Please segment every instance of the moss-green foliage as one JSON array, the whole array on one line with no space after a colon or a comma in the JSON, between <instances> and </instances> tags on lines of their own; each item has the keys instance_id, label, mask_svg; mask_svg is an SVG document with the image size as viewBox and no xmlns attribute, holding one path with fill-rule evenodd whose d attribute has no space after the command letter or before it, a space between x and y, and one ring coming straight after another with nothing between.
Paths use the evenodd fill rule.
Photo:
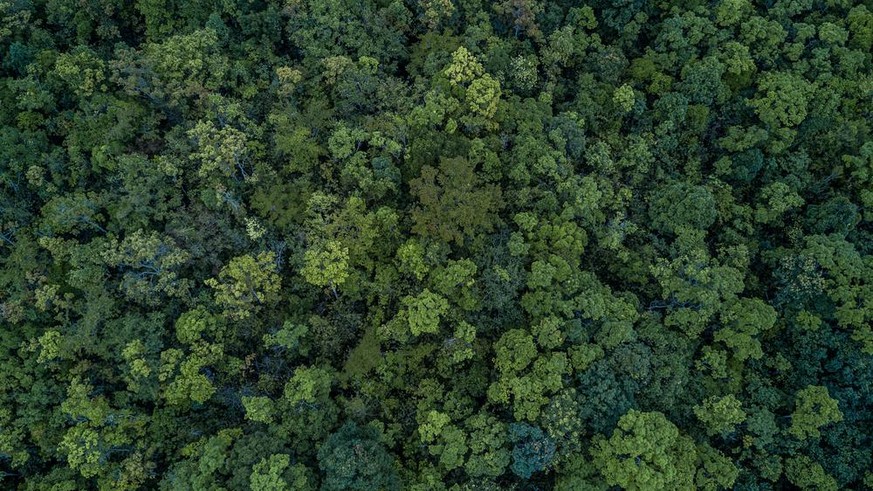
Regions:
<instances>
[{"instance_id":1,"label":"moss-green foliage","mask_svg":"<svg viewBox=\"0 0 873 491\"><path fill-rule=\"evenodd\" d=\"M799 439L817 438L821 435L820 428L826 425L843 421L844 417L838 406L838 401L829 396L827 388L822 386L809 386L797 393L795 410L791 417L791 425L788 432Z\"/></svg>"},{"instance_id":2,"label":"moss-green foliage","mask_svg":"<svg viewBox=\"0 0 873 491\"><path fill-rule=\"evenodd\" d=\"M665 418L663 414L656 412L647 413L631 410L619 420L617 427L609 439L603 438L597 441L592 452L595 464L603 475L608 483L630 490L662 490L673 489L680 490L693 489L696 453L693 442L689 437L681 435L677 427Z\"/></svg>"},{"instance_id":3,"label":"moss-green foliage","mask_svg":"<svg viewBox=\"0 0 873 491\"><path fill-rule=\"evenodd\" d=\"M873 488L873 136L871 132L873 9L869 0L634 0L577 2L564 0L0 0L0 489L19 490L499 490L826 490Z\"/></svg>"},{"instance_id":4,"label":"moss-green foliage","mask_svg":"<svg viewBox=\"0 0 873 491\"><path fill-rule=\"evenodd\" d=\"M256 256L246 255L233 258L219 273L218 278L210 278L204 283L215 290L215 303L224 308L223 314L232 319L245 319L264 304L269 304L275 300L280 289L281 278L276 272L274 253L261 253Z\"/></svg>"},{"instance_id":5,"label":"moss-green foliage","mask_svg":"<svg viewBox=\"0 0 873 491\"><path fill-rule=\"evenodd\" d=\"M693 406L694 413L697 417L705 426L709 434L723 434L731 432L737 424L741 424L745 421L746 415L741 406L741 402L734 395L730 394L728 396L722 397L712 396L703 401L703 405Z\"/></svg>"}]
</instances>

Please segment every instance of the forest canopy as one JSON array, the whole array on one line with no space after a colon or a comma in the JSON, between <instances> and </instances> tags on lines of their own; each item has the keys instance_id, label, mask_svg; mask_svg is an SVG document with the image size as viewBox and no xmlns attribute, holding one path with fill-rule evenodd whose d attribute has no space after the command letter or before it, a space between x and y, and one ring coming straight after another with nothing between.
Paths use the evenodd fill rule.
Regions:
<instances>
[{"instance_id":1,"label":"forest canopy","mask_svg":"<svg viewBox=\"0 0 873 491\"><path fill-rule=\"evenodd\" d=\"M26 491L225 490L471 491L476 490L873 490L873 3L869 0L0 0L0 488Z\"/></svg>"}]
</instances>

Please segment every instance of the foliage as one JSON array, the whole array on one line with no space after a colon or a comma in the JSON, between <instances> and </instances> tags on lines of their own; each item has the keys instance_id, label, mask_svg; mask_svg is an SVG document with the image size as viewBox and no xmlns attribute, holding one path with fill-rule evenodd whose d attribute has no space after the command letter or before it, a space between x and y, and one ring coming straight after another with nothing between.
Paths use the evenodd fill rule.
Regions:
<instances>
[{"instance_id":1,"label":"foliage","mask_svg":"<svg viewBox=\"0 0 873 491\"><path fill-rule=\"evenodd\" d=\"M19 490L495 490L867 489L873 487L873 162L871 127L873 8L869 0L622 0L585 2L532 0L0 0L0 489Z\"/></svg>"},{"instance_id":2,"label":"foliage","mask_svg":"<svg viewBox=\"0 0 873 491\"><path fill-rule=\"evenodd\" d=\"M617 428L609 439L603 438L597 441L592 452L595 464L603 475L608 483L630 490L693 489L696 450L690 438L680 434L679 430L663 414L656 412L647 413L631 410L619 419Z\"/></svg>"},{"instance_id":3,"label":"foliage","mask_svg":"<svg viewBox=\"0 0 873 491\"><path fill-rule=\"evenodd\" d=\"M713 435L728 433L733 430L735 426L744 422L746 416L745 412L741 409L741 403L732 393L727 396L723 397L712 396L703 401L703 405L698 405L693 408L695 414L701 421L706 428L708 433Z\"/></svg>"},{"instance_id":4,"label":"foliage","mask_svg":"<svg viewBox=\"0 0 873 491\"><path fill-rule=\"evenodd\" d=\"M323 473L322 489L331 490L347 489L352 490L385 489L398 489L393 460L378 440L378 433L372 428L358 426L353 423L346 423L343 427L328 437L318 452L319 467Z\"/></svg>"},{"instance_id":5,"label":"foliage","mask_svg":"<svg viewBox=\"0 0 873 491\"><path fill-rule=\"evenodd\" d=\"M838 406L838 401L830 397L827 388L822 386L809 386L797 393L795 410L791 417L790 433L800 439L820 437L820 428L826 425L843 421L844 417Z\"/></svg>"},{"instance_id":6,"label":"foliage","mask_svg":"<svg viewBox=\"0 0 873 491\"><path fill-rule=\"evenodd\" d=\"M274 253L261 253L256 256L246 255L233 258L219 273L218 279L212 278L206 280L206 284L215 290L215 303L224 308L224 314L233 319L244 319L250 316L254 310L275 300L280 289L281 278L276 272Z\"/></svg>"},{"instance_id":7,"label":"foliage","mask_svg":"<svg viewBox=\"0 0 873 491\"><path fill-rule=\"evenodd\" d=\"M502 198L500 188L492 184L479 185L473 166L464 158L443 159L440 160L439 169L428 166L422 167L420 177L410 181L411 192L418 198L420 205L412 209L412 217L415 222L413 232L445 242L452 241L461 245L465 238L473 236L478 233L492 231L496 223L495 213L502 205Z\"/></svg>"}]
</instances>

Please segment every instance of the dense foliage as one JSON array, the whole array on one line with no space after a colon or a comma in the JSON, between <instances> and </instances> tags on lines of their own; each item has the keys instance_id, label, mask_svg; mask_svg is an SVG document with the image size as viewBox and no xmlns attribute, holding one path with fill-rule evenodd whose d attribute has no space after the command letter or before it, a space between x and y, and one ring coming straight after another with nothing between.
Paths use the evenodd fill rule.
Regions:
<instances>
[{"instance_id":1,"label":"dense foliage","mask_svg":"<svg viewBox=\"0 0 873 491\"><path fill-rule=\"evenodd\" d=\"M873 4L868 0L192 0L0 0L0 488L28 490L607 490L873 489Z\"/></svg>"}]
</instances>

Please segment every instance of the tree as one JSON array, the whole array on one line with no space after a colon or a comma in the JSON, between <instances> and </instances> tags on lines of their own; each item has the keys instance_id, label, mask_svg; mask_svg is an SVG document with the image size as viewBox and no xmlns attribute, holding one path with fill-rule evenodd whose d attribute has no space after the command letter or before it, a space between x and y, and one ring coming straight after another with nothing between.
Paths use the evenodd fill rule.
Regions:
<instances>
[{"instance_id":1,"label":"tree","mask_svg":"<svg viewBox=\"0 0 873 491\"><path fill-rule=\"evenodd\" d=\"M275 252L262 252L255 256L247 255L235 257L219 272L218 279L210 278L204 283L215 290L215 303L224 309L223 314L231 319L243 320L249 317L264 305L268 305L278 299L278 293L281 287L281 279L277 272Z\"/></svg>"},{"instance_id":2,"label":"tree","mask_svg":"<svg viewBox=\"0 0 873 491\"><path fill-rule=\"evenodd\" d=\"M696 186L683 182L676 182L659 189L651 201L650 214L653 226L658 230L675 233L686 227L701 230L707 229L715 222L717 215L714 198L709 190L703 186Z\"/></svg>"},{"instance_id":3,"label":"tree","mask_svg":"<svg viewBox=\"0 0 873 491\"><path fill-rule=\"evenodd\" d=\"M385 449L379 441L378 432L370 427L362 427L352 423L346 423L337 431L329 436L324 442L318 452L319 467L323 473L322 490L363 490L383 489L387 490L400 489L400 483L394 468L394 459Z\"/></svg>"},{"instance_id":4,"label":"tree","mask_svg":"<svg viewBox=\"0 0 873 491\"><path fill-rule=\"evenodd\" d=\"M452 85L458 86L469 83L476 79L484 74L484 69L482 65L472 53L466 48L462 46L453 52L451 64L445 68L444 74Z\"/></svg>"},{"instance_id":5,"label":"tree","mask_svg":"<svg viewBox=\"0 0 873 491\"><path fill-rule=\"evenodd\" d=\"M610 438L600 437L592 450L595 465L610 485L617 485L629 490L694 489L694 483L696 450L690 438L680 434L679 429L661 413L631 410L619 419L618 425Z\"/></svg>"},{"instance_id":6,"label":"tree","mask_svg":"<svg viewBox=\"0 0 873 491\"><path fill-rule=\"evenodd\" d=\"M464 157L455 158L441 158L439 167L423 166L420 177L410 181L410 190L417 199L419 204L412 209L412 217L415 223L412 230L417 234L446 242L452 242L462 246L466 238L471 238L482 232L489 232L493 230L498 221L496 213L504 205L500 188L493 184L482 184L474 171L474 166Z\"/></svg>"},{"instance_id":7,"label":"tree","mask_svg":"<svg viewBox=\"0 0 873 491\"><path fill-rule=\"evenodd\" d=\"M291 465L291 457L286 454L274 454L263 459L253 467L250 479L251 491L270 491L311 490L315 488L308 475L305 466L298 464Z\"/></svg>"},{"instance_id":8,"label":"tree","mask_svg":"<svg viewBox=\"0 0 873 491\"><path fill-rule=\"evenodd\" d=\"M873 12L872 14L866 5L856 5L848 12L848 25L851 35L850 44L857 47L862 50L869 50L873 42Z\"/></svg>"},{"instance_id":9,"label":"tree","mask_svg":"<svg viewBox=\"0 0 873 491\"><path fill-rule=\"evenodd\" d=\"M70 234L77 234L87 230L100 232L105 234L106 230L100 223L102 216L99 212L99 205L94 196L80 193L73 193L54 197L42 208L41 213L43 217L42 221L45 232L52 235Z\"/></svg>"},{"instance_id":10,"label":"tree","mask_svg":"<svg viewBox=\"0 0 873 491\"><path fill-rule=\"evenodd\" d=\"M582 401L576 389L564 389L552 397L543 411L541 420L543 429L556 444L556 460L562 462L578 454L586 438L587 429L582 417L583 410Z\"/></svg>"},{"instance_id":11,"label":"tree","mask_svg":"<svg viewBox=\"0 0 873 491\"><path fill-rule=\"evenodd\" d=\"M170 405L184 406L192 403L203 404L213 396L217 390L211 379L204 374L207 367L219 365L224 356L222 346L204 343L198 343L192 346L191 353L186 356L184 351L173 348L161 352L158 380L162 385L164 397Z\"/></svg>"},{"instance_id":12,"label":"tree","mask_svg":"<svg viewBox=\"0 0 873 491\"><path fill-rule=\"evenodd\" d=\"M422 443L428 444L428 449L431 454L439 457L439 463L445 470L450 471L463 465L465 457L468 451L467 436L463 430L456 425L452 424L449 416L444 413L431 409L425 416L424 421L420 424L418 429Z\"/></svg>"},{"instance_id":13,"label":"tree","mask_svg":"<svg viewBox=\"0 0 873 491\"><path fill-rule=\"evenodd\" d=\"M159 43L151 42L144 44L142 52L126 51L119 52L118 59L113 61L113 80L120 84L128 94L143 97L177 119L179 114L172 112L201 96L204 91L218 91L229 68L227 57L219 52L219 37L214 29L202 29L186 34L174 35Z\"/></svg>"},{"instance_id":14,"label":"tree","mask_svg":"<svg viewBox=\"0 0 873 491\"><path fill-rule=\"evenodd\" d=\"M152 306L159 304L162 296L173 297L185 297L191 287L191 281L180 277L180 270L190 259L190 254L176 246L172 239L160 237L156 232L148 233L139 230L119 241L113 238L102 254L102 258L108 266L117 268L123 273L119 287L130 299Z\"/></svg>"},{"instance_id":15,"label":"tree","mask_svg":"<svg viewBox=\"0 0 873 491\"><path fill-rule=\"evenodd\" d=\"M180 314L175 323L175 332L177 340L186 345L195 345L202 341L223 343L226 342L231 334L227 331L227 327L221 318L211 313L202 307L198 307Z\"/></svg>"},{"instance_id":16,"label":"tree","mask_svg":"<svg viewBox=\"0 0 873 491\"><path fill-rule=\"evenodd\" d=\"M678 328L692 339L698 337L706 328L710 320L724 307L730 305L744 288L742 263L737 267L733 267L731 263L721 264L711 257L705 244L705 231L686 229L681 231L673 245L674 260L659 259L650 270L662 287L662 297L666 301L653 303L649 308L663 308L667 310L664 321L665 325Z\"/></svg>"},{"instance_id":17,"label":"tree","mask_svg":"<svg viewBox=\"0 0 873 491\"><path fill-rule=\"evenodd\" d=\"M55 73L80 97L89 97L96 91L105 91L107 88L104 82L106 78L105 71L105 63L90 50L83 46L72 53L61 53L55 62Z\"/></svg>"},{"instance_id":18,"label":"tree","mask_svg":"<svg viewBox=\"0 0 873 491\"><path fill-rule=\"evenodd\" d=\"M613 94L612 101L615 106L620 109L621 112L626 113L631 111L635 102L635 95L632 87L626 84L625 84L615 90Z\"/></svg>"},{"instance_id":19,"label":"tree","mask_svg":"<svg viewBox=\"0 0 873 491\"><path fill-rule=\"evenodd\" d=\"M733 353L737 360L744 361L751 359L757 360L762 358L763 352L761 344L757 336L772 329L777 319L777 312L769 305L758 299L744 299L733 302L725 308L721 315L721 320L724 327L716 331L714 339L725 344Z\"/></svg>"},{"instance_id":20,"label":"tree","mask_svg":"<svg viewBox=\"0 0 873 491\"><path fill-rule=\"evenodd\" d=\"M509 441L515 444L512 453L513 462L511 468L516 475L524 479L529 479L533 473L545 470L550 464L554 456L556 448L556 443L539 428L523 423L512 423L509 428Z\"/></svg>"},{"instance_id":21,"label":"tree","mask_svg":"<svg viewBox=\"0 0 873 491\"><path fill-rule=\"evenodd\" d=\"M577 377L579 388L577 392L578 400L579 417L585 422L586 429L604 433L614 428L619 418L635 405L634 395L637 385L629 378L622 377L610 368L606 360L601 359L594 361L581 371Z\"/></svg>"},{"instance_id":22,"label":"tree","mask_svg":"<svg viewBox=\"0 0 873 491\"><path fill-rule=\"evenodd\" d=\"M488 477L495 478L503 474L510 461L510 455L504 446L506 442L506 425L492 415L484 412L479 412L466 420L465 426L469 434L467 444L471 450L464 467L465 472L472 477Z\"/></svg>"},{"instance_id":23,"label":"tree","mask_svg":"<svg viewBox=\"0 0 873 491\"><path fill-rule=\"evenodd\" d=\"M274 422L274 405L270 398L261 396L246 396L241 399L243 407L244 406L247 419L256 422L271 424Z\"/></svg>"},{"instance_id":24,"label":"tree","mask_svg":"<svg viewBox=\"0 0 873 491\"><path fill-rule=\"evenodd\" d=\"M495 345L495 358L494 362L496 367L499 371L508 373L517 372L525 369L538 355L533 337L525 331L520 329L513 329L503 334L500 339Z\"/></svg>"},{"instance_id":25,"label":"tree","mask_svg":"<svg viewBox=\"0 0 873 491\"><path fill-rule=\"evenodd\" d=\"M544 4L537 0L502 0L494 4L493 9L499 14L512 19L514 36L517 37L522 33L534 39L540 39L542 36L542 32L538 26L536 17L544 11Z\"/></svg>"},{"instance_id":26,"label":"tree","mask_svg":"<svg viewBox=\"0 0 873 491\"><path fill-rule=\"evenodd\" d=\"M288 5L286 12L296 14L291 15L285 30L296 46L305 47L302 51L308 61L321 60L330 56L350 55L356 59L367 56L382 60L394 60L399 59L404 48L403 39L403 32L411 23L410 13L405 9L391 8L380 8L378 4L368 2L362 3L349 0L329 0Z\"/></svg>"},{"instance_id":27,"label":"tree","mask_svg":"<svg viewBox=\"0 0 873 491\"><path fill-rule=\"evenodd\" d=\"M828 390L825 386L814 386L810 385L796 394L796 405L795 410L791 417L791 425L788 430L790 434L800 439L820 438L820 428L826 425L843 421L844 417L838 406L838 401L830 397Z\"/></svg>"},{"instance_id":28,"label":"tree","mask_svg":"<svg viewBox=\"0 0 873 491\"><path fill-rule=\"evenodd\" d=\"M293 440L292 447L301 453L313 453L313 443L324 439L336 425L339 415L339 409L331 393L335 381L335 372L327 367L316 367L298 366L285 384L282 391L282 396L274 403L262 398L248 399L247 414L251 419L263 420L270 419L270 415L274 415L278 421L277 430L288 438Z\"/></svg>"},{"instance_id":29,"label":"tree","mask_svg":"<svg viewBox=\"0 0 873 491\"><path fill-rule=\"evenodd\" d=\"M424 279L429 270L429 268L425 261L425 249L421 243L415 239L409 239L399 247L396 252L396 261L398 264L398 268L402 273L410 275L420 281Z\"/></svg>"},{"instance_id":30,"label":"tree","mask_svg":"<svg viewBox=\"0 0 873 491\"><path fill-rule=\"evenodd\" d=\"M836 480L825 472L821 464L804 455L786 459L785 468L785 473L788 480L802 490L833 491L840 489Z\"/></svg>"},{"instance_id":31,"label":"tree","mask_svg":"<svg viewBox=\"0 0 873 491\"><path fill-rule=\"evenodd\" d=\"M536 421L539 416L541 409L548 401L546 395L555 392L561 388L563 374L568 371L568 362L566 354L562 352L555 352L543 354L538 353L533 337L527 331L520 329L513 329L506 332L495 345L495 355L494 364L500 376L488 387L487 394L489 400L496 403L507 404L511 402L516 420Z\"/></svg>"},{"instance_id":32,"label":"tree","mask_svg":"<svg viewBox=\"0 0 873 491\"><path fill-rule=\"evenodd\" d=\"M326 243L316 249L308 249L304 255L304 266L301 273L308 283L321 287L329 287L336 298L338 296L337 287L342 285L348 276L348 249L342 247L340 243L334 240Z\"/></svg>"},{"instance_id":33,"label":"tree","mask_svg":"<svg viewBox=\"0 0 873 491\"><path fill-rule=\"evenodd\" d=\"M707 444L697 445L698 468L695 478L695 486L699 489L714 491L721 489L732 489L739 475L739 470L734 464L731 459Z\"/></svg>"},{"instance_id":34,"label":"tree","mask_svg":"<svg viewBox=\"0 0 873 491\"><path fill-rule=\"evenodd\" d=\"M419 7L422 12L421 17L428 29L434 30L441 24L450 18L454 12L455 8L451 0L418 0Z\"/></svg>"},{"instance_id":35,"label":"tree","mask_svg":"<svg viewBox=\"0 0 873 491\"><path fill-rule=\"evenodd\" d=\"M216 127L212 121L199 121L195 127L188 131L188 135L194 144L196 150L190 154L190 158L199 164L198 176L206 180L211 180L216 172L228 177L232 177L237 180L250 178L252 173L248 145L248 136L238 129L228 125L223 125Z\"/></svg>"},{"instance_id":36,"label":"tree","mask_svg":"<svg viewBox=\"0 0 873 491\"><path fill-rule=\"evenodd\" d=\"M113 461L112 454L136 447L137 438L143 436L145 421L142 417L129 409L117 409L112 407L105 396L91 397L94 387L78 378L73 378L67 393L67 397L60 406L60 412L73 424L64 434L58 449L73 470L77 470L84 477L106 476L110 479L105 484L111 483L112 471L119 465Z\"/></svg>"},{"instance_id":37,"label":"tree","mask_svg":"<svg viewBox=\"0 0 873 491\"><path fill-rule=\"evenodd\" d=\"M771 223L781 218L785 213L794 208L798 208L804 204L804 200L792 189L785 182L776 182L764 188L761 193L761 203L755 211L755 217L757 221L764 223Z\"/></svg>"},{"instance_id":38,"label":"tree","mask_svg":"<svg viewBox=\"0 0 873 491\"><path fill-rule=\"evenodd\" d=\"M223 486L227 473L231 472L233 446L244 436L241 428L227 428L218 431L214 434L205 436L190 444L186 449L185 458L178 461L166 472L161 481L160 489L182 489L188 491L198 489L214 489Z\"/></svg>"},{"instance_id":39,"label":"tree","mask_svg":"<svg viewBox=\"0 0 873 491\"><path fill-rule=\"evenodd\" d=\"M732 393L724 397L712 396L704 400L702 405L696 405L693 409L695 414L707 429L707 433L711 435L723 435L729 433L734 430L735 426L744 422L746 417L745 413L741 408L741 403Z\"/></svg>"},{"instance_id":40,"label":"tree","mask_svg":"<svg viewBox=\"0 0 873 491\"><path fill-rule=\"evenodd\" d=\"M453 53L451 63L444 69L443 74L447 79L452 89L453 101L466 102L468 111L453 111L456 117L460 118L461 122L473 127L494 128L491 119L495 116L502 92L500 81L485 71L478 58L462 46ZM447 124L448 128L457 127L457 122L452 117Z\"/></svg>"},{"instance_id":41,"label":"tree","mask_svg":"<svg viewBox=\"0 0 873 491\"><path fill-rule=\"evenodd\" d=\"M812 97L816 87L797 74L786 72L769 72L763 74L758 85L758 94L756 98L752 99L749 103L756 111L761 120L772 127L793 127L798 125L807 117L809 101Z\"/></svg>"}]
</instances>

